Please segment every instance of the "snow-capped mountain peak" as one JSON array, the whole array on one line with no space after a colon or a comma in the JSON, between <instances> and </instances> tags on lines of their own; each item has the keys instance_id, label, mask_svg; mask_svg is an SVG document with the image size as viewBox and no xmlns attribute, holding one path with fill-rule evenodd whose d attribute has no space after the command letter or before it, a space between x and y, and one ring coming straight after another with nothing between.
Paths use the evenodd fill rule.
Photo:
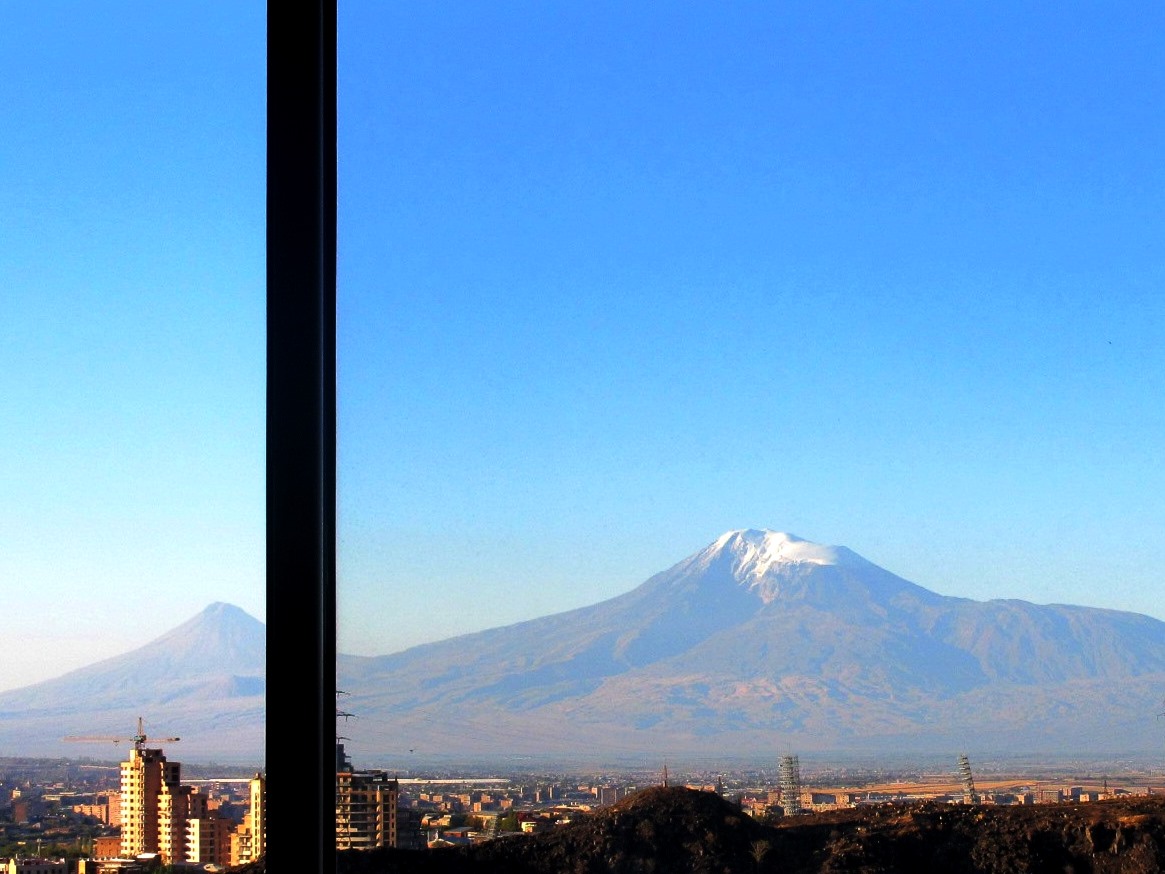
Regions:
<instances>
[{"instance_id":1,"label":"snow-capped mountain peak","mask_svg":"<svg viewBox=\"0 0 1165 874\"><path fill-rule=\"evenodd\" d=\"M778 579L792 572L808 570L810 566L828 566L849 565L859 558L847 548L814 543L787 532L752 529L741 529L725 532L708 549L709 554L731 555L733 576L741 585L755 591L766 604L777 596L781 588L777 583Z\"/></svg>"},{"instance_id":2,"label":"snow-capped mountain peak","mask_svg":"<svg viewBox=\"0 0 1165 874\"><path fill-rule=\"evenodd\" d=\"M739 571L760 576L775 563L805 563L821 565L830 565L842 563L839 548L815 543L789 533L754 529L742 529L725 533L716 541L715 548L720 549L728 548L739 559Z\"/></svg>"},{"instance_id":3,"label":"snow-capped mountain peak","mask_svg":"<svg viewBox=\"0 0 1165 874\"><path fill-rule=\"evenodd\" d=\"M948 750L970 738L1004 752L1031 745L1068 752L1096 749L1097 738L1110 738L1125 750L1153 750L1151 715L1165 675L1165 623L1145 616L1061 605L1041 606L1013 600L980 602L933 593L840 546L822 546L787 533L745 529L727 532L624 594L587 607L421 646L388 656L338 659L338 682L361 698L353 703L380 725L379 750L399 750L402 737L421 737L448 750L512 751L517 736L535 753L609 750L616 755L670 748L713 756L756 750L771 758L774 737L807 750ZM466 724L489 726L489 731L464 732Z\"/></svg>"}]
</instances>

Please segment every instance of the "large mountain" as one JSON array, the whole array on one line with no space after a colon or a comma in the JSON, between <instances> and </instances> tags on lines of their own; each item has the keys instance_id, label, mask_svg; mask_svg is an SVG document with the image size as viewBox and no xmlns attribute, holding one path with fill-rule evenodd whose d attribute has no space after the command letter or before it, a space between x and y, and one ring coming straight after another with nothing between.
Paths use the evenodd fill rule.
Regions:
<instances>
[{"instance_id":1,"label":"large mountain","mask_svg":"<svg viewBox=\"0 0 1165 874\"><path fill-rule=\"evenodd\" d=\"M623 596L581 609L374 657L339 656L338 674L345 710L356 717L341 728L353 753L366 760L415 751L472 754L645 754L772 755L775 749L940 752L954 748L1049 753L1150 751L1160 747L1159 703L1165 688L1165 623L1140 614L1065 605L1037 605L1017 600L976 601L938 595L882 569L844 547L821 546L782 532L734 530Z\"/></svg>"},{"instance_id":2,"label":"large mountain","mask_svg":"<svg viewBox=\"0 0 1165 874\"><path fill-rule=\"evenodd\" d=\"M937 595L874 565L844 547L827 547L772 531L735 530L625 595L585 608L376 657L338 656L337 672L347 719L338 726L354 759L363 763L441 753L482 756L546 754L607 757L653 755L772 756L775 751L948 752L955 747L979 751L1107 754L1159 752L1163 728L1157 717L1165 690L1165 623L1134 613L1008 600L981 602ZM261 763L264 757L265 632L261 623L230 604L213 604L193 619L137 650L26 688L0 693L0 755L61 755L118 758L127 746L67 743L65 735L131 737L141 716L150 737L181 736L169 754L186 762Z\"/></svg>"},{"instance_id":3,"label":"large mountain","mask_svg":"<svg viewBox=\"0 0 1165 874\"><path fill-rule=\"evenodd\" d=\"M54 679L0 694L0 755L57 756L117 758L123 755L128 743L64 741L68 736L131 738L141 716L147 736L181 738L167 754L177 761L262 764L264 757L265 675L265 630L263 624L235 606L215 602L187 622L136 650L71 672Z\"/></svg>"}]
</instances>

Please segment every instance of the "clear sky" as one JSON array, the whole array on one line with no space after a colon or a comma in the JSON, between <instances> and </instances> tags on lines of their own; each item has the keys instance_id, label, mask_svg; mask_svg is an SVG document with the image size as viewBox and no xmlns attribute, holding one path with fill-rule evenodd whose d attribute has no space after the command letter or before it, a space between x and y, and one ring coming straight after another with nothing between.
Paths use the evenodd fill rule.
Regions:
<instances>
[{"instance_id":1,"label":"clear sky","mask_svg":"<svg viewBox=\"0 0 1165 874\"><path fill-rule=\"evenodd\" d=\"M944 594L1082 603L1165 616L1159 597L1165 565L1165 294L1165 66L1165 9L1156 4L468 2L343 2L340 7L340 649L369 655L587 604L624 592L735 527L767 527L850 548L892 571ZM41 2L0 11L0 82L5 122L0 144L0 575L6 634L0 690L43 679L143 644L221 599L264 619L263 517L264 265L263 3Z\"/></svg>"},{"instance_id":2,"label":"clear sky","mask_svg":"<svg viewBox=\"0 0 1165 874\"><path fill-rule=\"evenodd\" d=\"M1165 7L1153 3L835 2L397 2L341 3L340 88L340 648L367 655L595 602L623 592L736 527L767 527L850 548L901 576L944 594L1103 606L1165 616L1160 598L1165 570L1165 63Z\"/></svg>"},{"instance_id":3,"label":"clear sky","mask_svg":"<svg viewBox=\"0 0 1165 874\"><path fill-rule=\"evenodd\" d=\"M190 618L214 601L228 601L264 619L265 72L263 2L220 3L36 0L4 3L0 15L0 366L0 582L4 634L0 690L26 685L140 646Z\"/></svg>"}]
</instances>

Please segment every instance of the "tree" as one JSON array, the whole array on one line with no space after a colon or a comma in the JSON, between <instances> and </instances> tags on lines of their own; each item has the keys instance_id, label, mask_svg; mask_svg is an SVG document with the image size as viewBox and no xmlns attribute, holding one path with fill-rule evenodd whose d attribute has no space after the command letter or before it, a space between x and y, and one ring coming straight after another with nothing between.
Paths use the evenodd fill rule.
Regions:
<instances>
[{"instance_id":1,"label":"tree","mask_svg":"<svg viewBox=\"0 0 1165 874\"><path fill-rule=\"evenodd\" d=\"M752 843L750 851L756 865L757 872L759 872L764 858L770 850L771 846L769 842L765 840L757 840Z\"/></svg>"}]
</instances>

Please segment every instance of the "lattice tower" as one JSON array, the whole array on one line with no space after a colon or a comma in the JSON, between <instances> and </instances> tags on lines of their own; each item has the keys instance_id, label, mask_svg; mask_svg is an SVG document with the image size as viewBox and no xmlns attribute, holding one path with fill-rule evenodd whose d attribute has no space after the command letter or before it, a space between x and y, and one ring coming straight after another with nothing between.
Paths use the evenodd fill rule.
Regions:
<instances>
[{"instance_id":1,"label":"lattice tower","mask_svg":"<svg viewBox=\"0 0 1165 874\"><path fill-rule=\"evenodd\" d=\"M790 815L799 813L801 809L801 782L798 756L788 755L782 758L780 766L780 785L782 797L782 806L785 814Z\"/></svg>"},{"instance_id":2,"label":"lattice tower","mask_svg":"<svg viewBox=\"0 0 1165 874\"><path fill-rule=\"evenodd\" d=\"M975 788L970 764L966 754L960 754L958 761L958 766L959 776L962 782L964 790L964 800L968 803L975 804L979 803L979 798Z\"/></svg>"}]
</instances>

